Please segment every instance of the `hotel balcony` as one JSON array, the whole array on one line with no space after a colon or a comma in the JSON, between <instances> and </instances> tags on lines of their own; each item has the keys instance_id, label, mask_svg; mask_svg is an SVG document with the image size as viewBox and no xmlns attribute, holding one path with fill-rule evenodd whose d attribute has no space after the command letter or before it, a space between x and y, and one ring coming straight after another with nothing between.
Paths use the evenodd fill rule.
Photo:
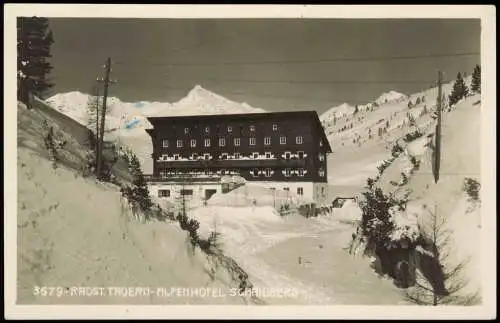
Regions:
<instances>
[{"instance_id":1,"label":"hotel balcony","mask_svg":"<svg viewBox=\"0 0 500 323\"><path fill-rule=\"evenodd\" d=\"M232 159L223 160L217 159L219 160L197 160L157 161L162 164L162 168L174 168L178 169L182 168L186 169L205 168L243 168L266 167L287 167L291 168L296 167L306 167L306 159L242 159L238 160Z\"/></svg>"},{"instance_id":2,"label":"hotel balcony","mask_svg":"<svg viewBox=\"0 0 500 323\"><path fill-rule=\"evenodd\" d=\"M219 183L221 180L221 176L208 175L206 176L173 175L163 176L165 177L154 176L150 174L144 176L145 180L149 183L164 182L171 182L196 183Z\"/></svg>"}]
</instances>

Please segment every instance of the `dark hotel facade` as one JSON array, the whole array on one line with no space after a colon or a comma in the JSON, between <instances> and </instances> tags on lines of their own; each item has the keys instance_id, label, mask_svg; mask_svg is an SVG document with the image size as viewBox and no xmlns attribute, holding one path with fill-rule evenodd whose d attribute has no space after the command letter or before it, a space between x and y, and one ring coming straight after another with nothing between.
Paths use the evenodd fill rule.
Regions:
<instances>
[{"instance_id":1,"label":"dark hotel facade","mask_svg":"<svg viewBox=\"0 0 500 323\"><path fill-rule=\"evenodd\" d=\"M261 113L164 117L153 117L147 118L154 128L145 130L151 137L153 149L153 173L149 180L152 193L161 197L173 197L176 186L183 185L182 195L198 195L194 191L201 190L200 194L202 198L207 198L221 187L216 186L223 175L238 175L244 178L248 185L254 184L276 189L287 190L299 197L305 197L318 201L327 197L327 154L332 151L316 111L301 111L296 112Z\"/></svg>"}]
</instances>

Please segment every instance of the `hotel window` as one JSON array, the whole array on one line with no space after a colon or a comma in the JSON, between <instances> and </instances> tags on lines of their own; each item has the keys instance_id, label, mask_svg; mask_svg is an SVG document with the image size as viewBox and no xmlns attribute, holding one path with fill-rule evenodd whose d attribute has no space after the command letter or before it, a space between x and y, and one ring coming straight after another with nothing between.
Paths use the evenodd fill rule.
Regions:
<instances>
[{"instance_id":1,"label":"hotel window","mask_svg":"<svg viewBox=\"0 0 500 323\"><path fill-rule=\"evenodd\" d=\"M277 124L273 124L273 131L277 131L278 129L278 125Z\"/></svg>"},{"instance_id":2,"label":"hotel window","mask_svg":"<svg viewBox=\"0 0 500 323\"><path fill-rule=\"evenodd\" d=\"M177 140L177 147L179 148L183 146L183 144L182 140Z\"/></svg>"},{"instance_id":3,"label":"hotel window","mask_svg":"<svg viewBox=\"0 0 500 323\"><path fill-rule=\"evenodd\" d=\"M160 178L166 178L166 172L164 171L160 171L159 174Z\"/></svg>"},{"instance_id":4,"label":"hotel window","mask_svg":"<svg viewBox=\"0 0 500 323\"><path fill-rule=\"evenodd\" d=\"M254 145L256 145L256 139L255 137L251 137L250 139L249 137L249 144L253 146Z\"/></svg>"},{"instance_id":5,"label":"hotel window","mask_svg":"<svg viewBox=\"0 0 500 323\"><path fill-rule=\"evenodd\" d=\"M189 133L189 128L184 128L184 133L187 134Z\"/></svg>"},{"instance_id":6,"label":"hotel window","mask_svg":"<svg viewBox=\"0 0 500 323\"><path fill-rule=\"evenodd\" d=\"M163 149L164 148L168 148L169 146L169 141L166 139L165 138L162 142Z\"/></svg>"},{"instance_id":7,"label":"hotel window","mask_svg":"<svg viewBox=\"0 0 500 323\"><path fill-rule=\"evenodd\" d=\"M322 169L321 168L318 172L318 173L320 177L324 177L325 175L325 171Z\"/></svg>"},{"instance_id":8,"label":"hotel window","mask_svg":"<svg viewBox=\"0 0 500 323\"><path fill-rule=\"evenodd\" d=\"M291 176L291 170L288 168L286 168L285 171L285 176L287 177Z\"/></svg>"},{"instance_id":9,"label":"hotel window","mask_svg":"<svg viewBox=\"0 0 500 323\"><path fill-rule=\"evenodd\" d=\"M236 152L234 155L235 160L236 159L240 159L240 153Z\"/></svg>"},{"instance_id":10,"label":"hotel window","mask_svg":"<svg viewBox=\"0 0 500 323\"><path fill-rule=\"evenodd\" d=\"M285 191L289 191L290 190L289 187L284 187L283 190Z\"/></svg>"},{"instance_id":11,"label":"hotel window","mask_svg":"<svg viewBox=\"0 0 500 323\"><path fill-rule=\"evenodd\" d=\"M297 136L296 139L296 144L302 144L303 142L303 137L301 136Z\"/></svg>"},{"instance_id":12,"label":"hotel window","mask_svg":"<svg viewBox=\"0 0 500 323\"><path fill-rule=\"evenodd\" d=\"M198 154L197 153L193 153L192 155L192 159L195 160L199 159L198 158Z\"/></svg>"},{"instance_id":13,"label":"hotel window","mask_svg":"<svg viewBox=\"0 0 500 323\"><path fill-rule=\"evenodd\" d=\"M257 177L259 172L258 169L254 168L256 169L253 169L251 170L251 174L255 177Z\"/></svg>"},{"instance_id":14,"label":"hotel window","mask_svg":"<svg viewBox=\"0 0 500 323\"><path fill-rule=\"evenodd\" d=\"M204 158L205 160L209 160L210 158L210 154L208 153L204 153Z\"/></svg>"},{"instance_id":15,"label":"hotel window","mask_svg":"<svg viewBox=\"0 0 500 323\"><path fill-rule=\"evenodd\" d=\"M287 160L291 158L291 153L289 152L285 152L285 159L287 159Z\"/></svg>"},{"instance_id":16,"label":"hotel window","mask_svg":"<svg viewBox=\"0 0 500 323\"><path fill-rule=\"evenodd\" d=\"M255 131L255 127L256 126L252 125L249 127L250 131L253 131L251 132Z\"/></svg>"},{"instance_id":17,"label":"hotel window","mask_svg":"<svg viewBox=\"0 0 500 323\"><path fill-rule=\"evenodd\" d=\"M234 146L240 146L241 141L240 138L234 138Z\"/></svg>"},{"instance_id":18,"label":"hotel window","mask_svg":"<svg viewBox=\"0 0 500 323\"><path fill-rule=\"evenodd\" d=\"M205 127L205 133L209 134L208 133L210 132L210 128L209 127Z\"/></svg>"},{"instance_id":19,"label":"hotel window","mask_svg":"<svg viewBox=\"0 0 500 323\"><path fill-rule=\"evenodd\" d=\"M184 196L192 196L193 194L193 190L191 189L182 189L180 192L181 195Z\"/></svg>"},{"instance_id":20,"label":"hotel window","mask_svg":"<svg viewBox=\"0 0 500 323\"><path fill-rule=\"evenodd\" d=\"M211 139L207 138L205 139L204 140L204 146L206 147L210 147L210 140Z\"/></svg>"},{"instance_id":21,"label":"hotel window","mask_svg":"<svg viewBox=\"0 0 500 323\"><path fill-rule=\"evenodd\" d=\"M304 157L304 152L302 151L298 151L298 153L297 154L299 159L303 159Z\"/></svg>"},{"instance_id":22,"label":"hotel window","mask_svg":"<svg viewBox=\"0 0 500 323\"><path fill-rule=\"evenodd\" d=\"M282 145L286 144L286 138L287 137L283 136L281 137L280 138L280 144Z\"/></svg>"},{"instance_id":23,"label":"hotel window","mask_svg":"<svg viewBox=\"0 0 500 323\"><path fill-rule=\"evenodd\" d=\"M324 155L320 153L318 156L319 160L320 161L324 161Z\"/></svg>"},{"instance_id":24,"label":"hotel window","mask_svg":"<svg viewBox=\"0 0 500 323\"><path fill-rule=\"evenodd\" d=\"M299 195L303 195L303 188L301 187L297 187L297 194Z\"/></svg>"},{"instance_id":25,"label":"hotel window","mask_svg":"<svg viewBox=\"0 0 500 323\"><path fill-rule=\"evenodd\" d=\"M159 189L161 190L158 190L158 197L170 197L170 190L163 189Z\"/></svg>"},{"instance_id":26,"label":"hotel window","mask_svg":"<svg viewBox=\"0 0 500 323\"><path fill-rule=\"evenodd\" d=\"M228 158L228 154L226 153L222 153L221 156L222 161L223 160L227 160Z\"/></svg>"},{"instance_id":27,"label":"hotel window","mask_svg":"<svg viewBox=\"0 0 500 323\"><path fill-rule=\"evenodd\" d=\"M300 177L304 176L304 169L299 169L298 172L298 176L302 176Z\"/></svg>"},{"instance_id":28,"label":"hotel window","mask_svg":"<svg viewBox=\"0 0 500 323\"><path fill-rule=\"evenodd\" d=\"M190 146L192 147L196 147L196 139L191 139L190 142Z\"/></svg>"},{"instance_id":29,"label":"hotel window","mask_svg":"<svg viewBox=\"0 0 500 323\"><path fill-rule=\"evenodd\" d=\"M179 156L180 158L179 154L175 154L173 155L174 159L175 160L179 160Z\"/></svg>"},{"instance_id":30,"label":"hotel window","mask_svg":"<svg viewBox=\"0 0 500 323\"><path fill-rule=\"evenodd\" d=\"M268 159L272 158L272 154L270 152L266 152L265 154L265 158Z\"/></svg>"},{"instance_id":31,"label":"hotel window","mask_svg":"<svg viewBox=\"0 0 500 323\"><path fill-rule=\"evenodd\" d=\"M225 138L219 138L219 145L220 147L224 147L225 145Z\"/></svg>"},{"instance_id":32,"label":"hotel window","mask_svg":"<svg viewBox=\"0 0 500 323\"><path fill-rule=\"evenodd\" d=\"M232 126L228 126L227 129L227 130L230 134L232 131Z\"/></svg>"},{"instance_id":33,"label":"hotel window","mask_svg":"<svg viewBox=\"0 0 500 323\"><path fill-rule=\"evenodd\" d=\"M268 167L265 171L265 176L267 177L271 177L272 175L272 170L269 168Z\"/></svg>"},{"instance_id":34,"label":"hotel window","mask_svg":"<svg viewBox=\"0 0 500 323\"><path fill-rule=\"evenodd\" d=\"M271 137L265 137L264 140L264 144L267 145L271 145Z\"/></svg>"},{"instance_id":35,"label":"hotel window","mask_svg":"<svg viewBox=\"0 0 500 323\"><path fill-rule=\"evenodd\" d=\"M252 153L252 158L257 159L259 158L259 153Z\"/></svg>"}]
</instances>

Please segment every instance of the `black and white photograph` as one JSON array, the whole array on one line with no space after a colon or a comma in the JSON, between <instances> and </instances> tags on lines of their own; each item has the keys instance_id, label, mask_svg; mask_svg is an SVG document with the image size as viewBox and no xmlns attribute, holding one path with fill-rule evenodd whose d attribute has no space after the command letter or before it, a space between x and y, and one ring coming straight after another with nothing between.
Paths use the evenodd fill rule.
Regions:
<instances>
[{"instance_id":1,"label":"black and white photograph","mask_svg":"<svg viewBox=\"0 0 500 323\"><path fill-rule=\"evenodd\" d=\"M256 317L276 307L304 318L320 315L304 305L326 310L321 317L378 318L418 318L420 311L430 310L430 319L451 310L468 317L495 318L496 266L495 146L496 82L495 7L483 6L337 6L329 6L163 5L10 5L5 6L4 99L5 135L5 225L6 281L12 318L35 306L41 317L85 317L96 307L101 315L122 317L133 312L136 318L148 318L148 305L157 305L158 317L168 318L173 304L178 317ZM208 315L196 314L197 305L217 305ZM66 316L47 309L47 305L64 305Z\"/></svg>"}]
</instances>

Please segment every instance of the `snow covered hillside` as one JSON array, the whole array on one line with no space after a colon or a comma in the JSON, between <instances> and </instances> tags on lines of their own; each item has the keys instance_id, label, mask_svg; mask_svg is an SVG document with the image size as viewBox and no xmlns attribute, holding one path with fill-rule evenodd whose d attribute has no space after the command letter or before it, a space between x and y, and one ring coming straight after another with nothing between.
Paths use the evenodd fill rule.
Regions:
<instances>
[{"instance_id":1,"label":"snow covered hillside","mask_svg":"<svg viewBox=\"0 0 500 323\"><path fill-rule=\"evenodd\" d=\"M118 140L122 144L131 148L137 155L145 172L148 173L152 172L152 163L150 155L152 151L151 140L144 130L151 127L145 117L158 116L210 115L220 114L257 113L266 111L262 109L252 107L246 103L234 102L205 89L198 84L182 99L174 103L148 102L144 101L131 103L121 101L115 97L108 98L106 128L110 132L106 135L111 139ZM55 95L46 100L49 105L66 115L83 124L88 125L88 116L87 107L91 95L76 92L70 92Z\"/></svg>"},{"instance_id":2,"label":"snow covered hillside","mask_svg":"<svg viewBox=\"0 0 500 323\"><path fill-rule=\"evenodd\" d=\"M434 124L421 128L423 136L408 143L399 141L404 151L389 164L379 176L376 185L382 188L386 192L392 192L397 196L402 196L406 193L409 199L407 217L416 227L417 223L421 229L429 231L433 223L432 214L436 214L440 220L444 222L444 229L450 233L450 243L447 247L446 252L451 255L448 265L455 266L461 262L467 262L462 277L468 283L462 292L474 293L481 290L481 266L480 251L482 247L481 240L481 210L480 195L476 202L466 191L465 186L467 179L481 182L480 152L481 130L481 110L480 95L473 95L456 104L450 112L444 113L442 121L441 161L439 181L435 183L432 164L433 152L433 139L435 132Z\"/></svg>"},{"instance_id":3,"label":"snow covered hillside","mask_svg":"<svg viewBox=\"0 0 500 323\"><path fill-rule=\"evenodd\" d=\"M434 181L432 162L436 121L435 116L437 87L407 96L399 95L382 95L395 100L378 100L377 105L367 105L346 115L346 105L341 106L340 113L335 114L335 109L325 112L322 121L334 151L329 157L329 189L331 200L337 196L358 195L363 191L368 178L376 179L376 186L381 187L386 194L394 194L399 197L408 196L408 213L393 217L400 228L407 226L411 232L428 232L433 224L433 212L444 223L443 230L450 234L450 242L445 252L452 255L444 265L452 268L462 263L466 264L460 278L466 282L466 287L459 294L468 296L481 291L481 262L479 258L481 247L481 203L470 196L465 187L476 183L480 186L480 145L481 141L480 130L481 109L480 94L470 95L450 108L447 100L453 86L453 82L443 85L442 143L440 177L438 183ZM392 158L395 146L401 146L401 154ZM464 80L470 90L471 77Z\"/></svg>"},{"instance_id":4,"label":"snow covered hillside","mask_svg":"<svg viewBox=\"0 0 500 323\"><path fill-rule=\"evenodd\" d=\"M200 234L205 236L214 231L219 232L222 249L244 267L255 287L259 290L292 290L294 294L290 297L272 297L263 299L270 304L335 305L385 305L406 304L400 291L388 280L379 278L370 267L366 259L350 256L347 248L353 231L353 221L358 220L359 214L356 206L336 210L333 215L307 219L297 214L282 216L271 206L240 207L217 205L197 208L189 213L190 217L197 219L200 223ZM260 201L267 197L256 194L255 198Z\"/></svg>"},{"instance_id":5,"label":"snow covered hillside","mask_svg":"<svg viewBox=\"0 0 500 323\"><path fill-rule=\"evenodd\" d=\"M341 191L359 191L366 183L366 178L375 176L377 172L377 166L391 154L391 148L394 143L413 131L418 127L426 127L432 124L432 113L436 110L437 86L423 91L409 95L402 94L394 91L385 92L378 98L374 100L377 104L370 103L358 106L358 112L354 114L354 108L350 109L348 114L344 113L346 104L341 106L340 113L335 117L336 108L332 108L320 117L333 150L333 153L328 156L328 177L330 188L331 200ZM454 83L443 84L443 93L445 100L445 106ZM465 78L466 84L470 85L471 77Z\"/></svg>"},{"instance_id":6,"label":"snow covered hillside","mask_svg":"<svg viewBox=\"0 0 500 323\"><path fill-rule=\"evenodd\" d=\"M31 111L22 104L18 104L18 136L17 167L18 171L17 250L17 303L23 304L247 304L251 299L230 295L230 288L237 287L228 272L220 267L215 271L215 277L210 275L214 265L199 249L191 249L187 234L176 223L153 221L142 223L134 219L127 204L121 198L120 188L114 185L101 183L90 177L83 177L81 173L85 159L85 129L49 107L41 110L39 101ZM213 288L222 292L223 297L168 297L170 287L189 288ZM53 126L56 138L65 142L58 154L60 160L54 168L44 143L46 123ZM117 287L105 295L82 295L78 287ZM35 286L59 287L52 295L36 294ZM156 291L135 290L135 296L128 295L120 288L151 287ZM165 288L161 292L155 288Z\"/></svg>"}]
</instances>

